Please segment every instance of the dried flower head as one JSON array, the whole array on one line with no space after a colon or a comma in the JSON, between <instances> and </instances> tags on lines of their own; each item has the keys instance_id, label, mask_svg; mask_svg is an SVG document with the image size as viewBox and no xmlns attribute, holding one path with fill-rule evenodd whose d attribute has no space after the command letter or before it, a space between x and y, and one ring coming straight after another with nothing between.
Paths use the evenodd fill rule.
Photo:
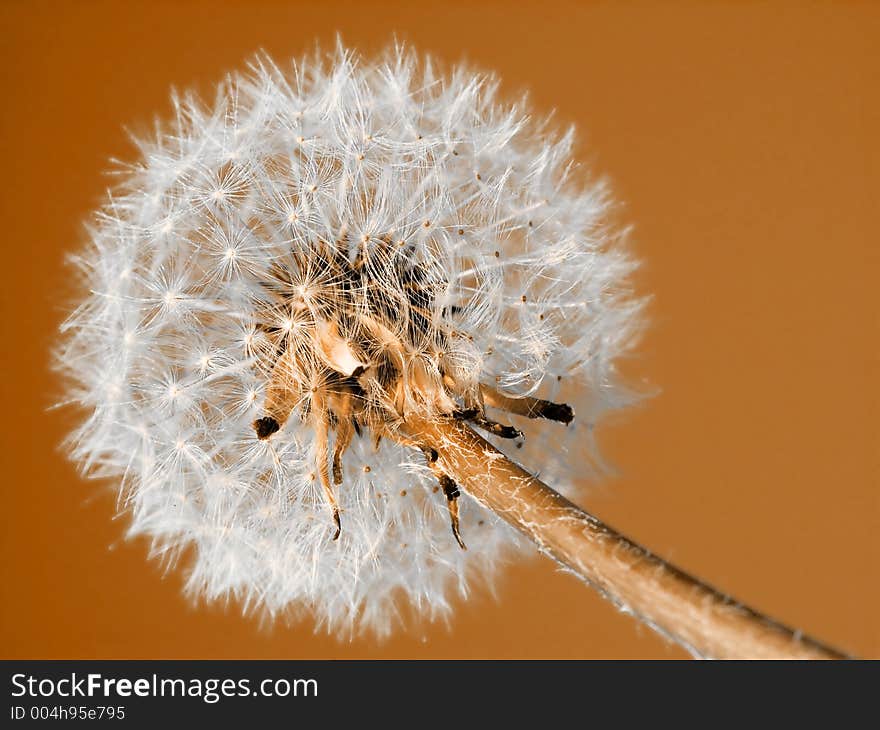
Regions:
<instances>
[{"instance_id":1,"label":"dried flower head","mask_svg":"<svg viewBox=\"0 0 880 730\"><path fill-rule=\"evenodd\" d=\"M496 438L513 438L523 458L552 479L568 465L584 470L590 426L602 412L632 399L614 375L614 360L631 345L640 307L625 285L633 264L620 246L621 232L609 224L609 199L603 184L577 179L570 159L571 133L560 136L525 116L524 106L499 103L495 79L460 68L443 77L409 51L397 47L373 64L339 48L331 57L303 60L282 71L264 56L222 83L212 105L188 96L174 99L174 119L138 145L143 156L127 169L90 226L91 244L76 260L90 293L65 323L57 360L88 417L71 438L71 454L91 476L116 478L133 533L150 536L154 552L172 564L189 548L188 590L205 599L232 598L271 617L309 612L329 630L348 635L363 628L387 634L405 605L431 619L449 612L451 592L465 593L472 573L488 578L505 550L520 547L515 532L459 490L404 427L408 416L466 419ZM573 408L553 402L567 384L578 422L529 431L529 417L571 423ZM567 443L576 440L569 464Z\"/></svg>"}]
</instances>

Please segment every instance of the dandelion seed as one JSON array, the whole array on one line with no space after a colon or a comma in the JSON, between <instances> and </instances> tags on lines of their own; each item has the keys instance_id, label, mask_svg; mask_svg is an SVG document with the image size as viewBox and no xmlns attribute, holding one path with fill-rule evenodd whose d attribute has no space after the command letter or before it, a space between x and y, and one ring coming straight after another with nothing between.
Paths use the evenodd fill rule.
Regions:
<instances>
[{"instance_id":1,"label":"dandelion seed","mask_svg":"<svg viewBox=\"0 0 880 730\"><path fill-rule=\"evenodd\" d=\"M301 61L285 71L263 56L221 85L213 105L203 106L189 96L175 98L173 120L152 139L139 142L143 158L95 218L90 247L77 260L90 294L70 317L56 358L87 418L69 440L71 455L91 475L119 479L133 534L148 535L159 555L192 555L186 586L190 594L211 601L231 598L270 617L312 614L317 624L343 636L366 630L387 635L399 615L393 604L402 596L427 620L450 614L450 593L491 577L505 552L527 552L515 531L459 490L430 451L407 438L398 426L409 417L463 419L497 439L516 438L522 460L540 464L543 478L557 481L571 468L582 474L595 456L585 429L528 425L528 418L571 423L572 408L555 402L561 379L583 386L566 392L583 424L634 399L615 377L614 360L631 346L640 314L625 282L634 267L609 219L610 199L603 184L570 175L572 134L556 136L519 106L502 103L494 79L459 68L444 78L408 50L394 49L373 63L340 49L324 60Z\"/></svg>"}]
</instances>

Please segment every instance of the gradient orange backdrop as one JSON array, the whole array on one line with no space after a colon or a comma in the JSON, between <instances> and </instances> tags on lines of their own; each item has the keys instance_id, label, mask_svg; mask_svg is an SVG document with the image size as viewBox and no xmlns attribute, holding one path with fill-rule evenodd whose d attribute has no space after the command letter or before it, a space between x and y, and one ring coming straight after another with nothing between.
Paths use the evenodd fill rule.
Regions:
<instances>
[{"instance_id":1,"label":"gradient orange backdrop","mask_svg":"<svg viewBox=\"0 0 880 730\"><path fill-rule=\"evenodd\" d=\"M83 242L81 223L103 194L108 158L134 155L122 125L143 129L156 113L167 114L169 86L209 88L261 47L282 60L342 34L347 43L371 53L396 34L449 63L462 59L498 71L511 95L528 88L535 105L580 128L580 157L611 178L644 265L638 287L655 295L651 328L631 369L659 386L661 395L603 428L600 440L619 473L596 487L585 503L590 510L682 567L791 625L862 656L880 656L880 451L878 283L880 5L868 3L673 4L326 2L7 2L2 3L2 292L2 585L0 651L4 658L419 657L684 657L543 559L507 570L497 588L497 601L485 593L459 605L451 627L428 627L386 641L339 642L304 625L270 630L241 617L237 607L193 607L181 596L181 577L147 561L145 543L124 541L127 518L114 519L114 498L105 486L80 480L57 447L76 415L47 409L60 395L46 362L68 290L62 256Z\"/></svg>"}]
</instances>

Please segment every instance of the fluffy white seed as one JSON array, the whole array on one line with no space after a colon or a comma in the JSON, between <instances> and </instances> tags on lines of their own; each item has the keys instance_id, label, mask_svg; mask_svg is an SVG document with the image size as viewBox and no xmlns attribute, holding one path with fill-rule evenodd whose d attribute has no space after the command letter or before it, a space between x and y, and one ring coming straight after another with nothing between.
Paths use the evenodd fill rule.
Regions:
<instances>
[{"instance_id":1,"label":"fluffy white seed","mask_svg":"<svg viewBox=\"0 0 880 730\"><path fill-rule=\"evenodd\" d=\"M566 492L565 470L584 475L595 461L590 427L603 412L635 398L615 377L614 361L632 345L642 303L632 298L626 280L634 266L610 220L606 187L577 173L570 160L571 132L561 136L527 117L524 106L499 102L496 79L461 68L441 77L408 50L397 48L368 63L341 48L329 57L299 61L282 70L264 56L220 85L213 105L186 96L174 99L174 118L149 140L138 141L141 155L90 225L90 245L75 259L89 293L65 323L57 360L87 417L70 439L70 453L89 476L116 478L132 535L149 535L155 554L172 563L189 547L188 591L204 600L232 599L269 617L311 614L319 626L346 637L365 628L383 636L410 610L431 620L449 614L454 593L465 595L473 578L486 583L505 552L523 548L513 531L466 496L460 499L464 552L451 533L446 501L421 453L386 437L376 449L372 433L354 437L342 460L344 479L335 489L343 528L337 541L319 473L322 444L314 426L327 378L357 377L364 407L361 424L390 424L414 408L442 415L481 398L481 383L509 396L567 397L578 417L569 427L510 417L528 435L516 456ZM277 389L292 413L271 438L259 440L253 428ZM339 268L327 268L330 251L353 267L374 255L369 283L339 284ZM374 365L381 356L397 363L393 385L381 380ZM376 315L377 302L391 302L394 315ZM419 295L407 294L417 266Z\"/></svg>"}]
</instances>

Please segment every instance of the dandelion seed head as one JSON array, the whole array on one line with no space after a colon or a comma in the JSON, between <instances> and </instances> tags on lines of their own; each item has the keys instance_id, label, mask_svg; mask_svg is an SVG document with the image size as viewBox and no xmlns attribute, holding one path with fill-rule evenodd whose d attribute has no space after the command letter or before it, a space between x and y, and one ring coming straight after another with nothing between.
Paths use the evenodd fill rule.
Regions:
<instances>
[{"instance_id":1,"label":"dandelion seed head","mask_svg":"<svg viewBox=\"0 0 880 730\"><path fill-rule=\"evenodd\" d=\"M280 68L264 55L220 84L212 104L188 95L174 97L171 121L139 145L140 158L94 218L88 248L75 259L89 292L65 323L56 359L85 418L69 440L71 457L91 476L114 478L133 534L149 536L154 554L171 565L186 553L187 591L206 601L230 600L270 618L312 616L317 626L344 637L367 631L383 636L410 614L430 620L449 616L455 596L489 580L503 559L524 547L512 529L464 494L458 499L466 552L456 542L435 473L422 455L397 436L408 412L441 419L467 411L489 417L526 398L555 399L563 389L579 418L569 426L536 425L521 415L508 418L526 437L516 458L540 468L541 477L571 495L570 471L582 474L595 459L588 423L636 398L615 374L614 362L634 344L642 304L626 284L635 264L625 251L624 233L613 225L607 187L571 166L572 133L559 134L530 116L524 105L502 102L495 78L460 67L442 76L408 49L394 48L373 62L341 49ZM343 526L335 540L326 490L331 481Z\"/></svg>"}]
</instances>

